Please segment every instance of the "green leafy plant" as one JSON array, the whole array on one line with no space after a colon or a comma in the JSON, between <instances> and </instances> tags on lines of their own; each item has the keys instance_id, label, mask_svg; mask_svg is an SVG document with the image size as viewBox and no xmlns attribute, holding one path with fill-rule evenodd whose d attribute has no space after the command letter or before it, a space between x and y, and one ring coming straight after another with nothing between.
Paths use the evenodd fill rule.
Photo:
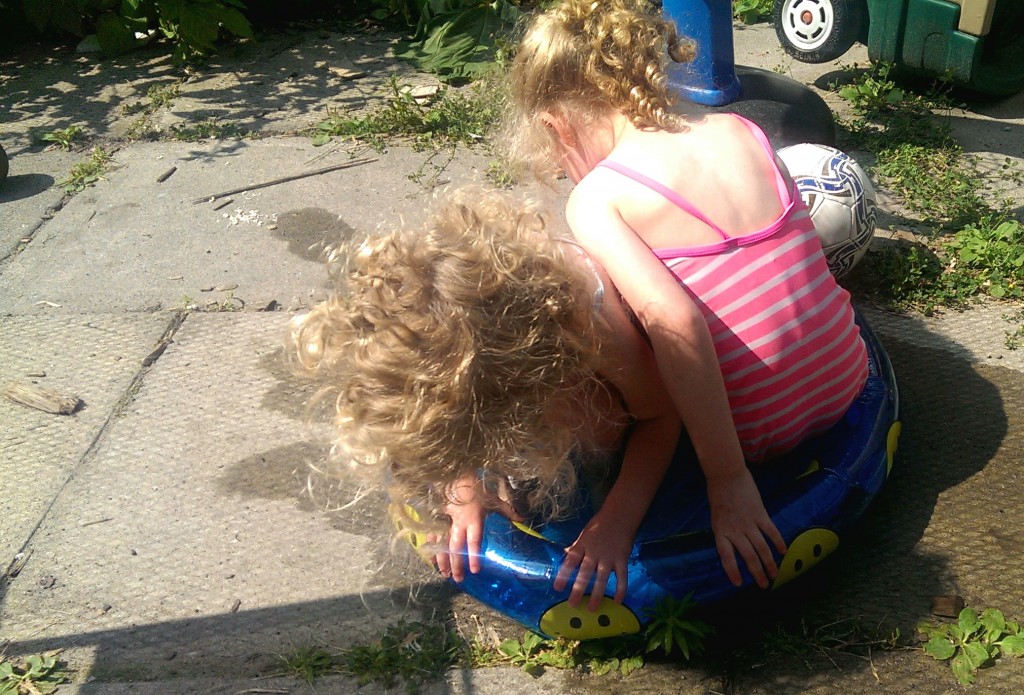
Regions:
<instances>
[{"instance_id":1,"label":"green leafy plant","mask_svg":"<svg viewBox=\"0 0 1024 695\"><path fill-rule=\"evenodd\" d=\"M421 69L435 73L444 78L474 78L488 70L496 53L500 48L503 36L511 30L522 14L516 5L506 0L421 0L415 34L412 39L402 44L395 55L415 62Z\"/></svg>"},{"instance_id":2,"label":"green leafy plant","mask_svg":"<svg viewBox=\"0 0 1024 695\"><path fill-rule=\"evenodd\" d=\"M324 145L335 136L363 141L379 150L383 149L388 139L394 137L411 137L418 146L424 148L440 145L480 143L499 118L503 95L498 86L491 82L481 81L461 90L443 86L432 99L421 103L393 77L390 84L391 95L385 105L367 114L354 117L331 113L314 128L313 145Z\"/></svg>"},{"instance_id":3,"label":"green leafy plant","mask_svg":"<svg viewBox=\"0 0 1024 695\"><path fill-rule=\"evenodd\" d=\"M667 656L677 649L686 659L702 651L704 639L712 632L711 626L701 621L688 617L696 605L692 599L692 594L680 599L666 597L657 603L651 611L651 620L646 630L645 635L647 640L646 651L651 652L661 651Z\"/></svg>"},{"instance_id":4,"label":"green leafy plant","mask_svg":"<svg viewBox=\"0 0 1024 695\"><path fill-rule=\"evenodd\" d=\"M39 141L52 143L66 151L72 151L74 142L85 132L81 126L73 125L66 128L42 133L36 136Z\"/></svg>"},{"instance_id":5,"label":"green leafy plant","mask_svg":"<svg viewBox=\"0 0 1024 695\"><path fill-rule=\"evenodd\" d=\"M128 139L135 140L155 133L151 118L160 108L170 107L179 95L182 80L178 79L171 82L151 85L147 90L145 99L133 104L123 106L123 111L126 115L140 114L138 118L129 126L127 134Z\"/></svg>"},{"instance_id":6,"label":"green leafy plant","mask_svg":"<svg viewBox=\"0 0 1024 695\"><path fill-rule=\"evenodd\" d=\"M24 15L40 32L52 28L80 36L94 30L102 51L109 55L118 55L136 48L139 44L136 34L155 30L175 44L173 59L180 64L201 58L212 52L222 37L253 38L252 29L243 12L245 5L239 0L119 0L22 0Z\"/></svg>"},{"instance_id":7,"label":"green leafy plant","mask_svg":"<svg viewBox=\"0 0 1024 695\"><path fill-rule=\"evenodd\" d=\"M951 257L951 271L965 274L972 278L979 289L983 289L987 295L997 298L1024 298L1024 225L1015 220L985 218L977 223L968 225L955 234L954 238L944 244L944 248Z\"/></svg>"},{"instance_id":8,"label":"green leafy plant","mask_svg":"<svg viewBox=\"0 0 1024 695\"><path fill-rule=\"evenodd\" d=\"M404 681L407 692L414 692L425 682L439 678L458 658L463 648L462 644L443 624L403 621L388 627L382 636L375 642L357 646L343 652L335 661L336 671L356 677L360 685L374 682L388 689L399 679Z\"/></svg>"},{"instance_id":9,"label":"green leafy plant","mask_svg":"<svg viewBox=\"0 0 1024 695\"><path fill-rule=\"evenodd\" d=\"M0 653L0 695L47 695L54 692L60 684L66 680L66 675L58 659L60 649L36 655L32 655L19 662L7 661Z\"/></svg>"},{"instance_id":10,"label":"green leafy plant","mask_svg":"<svg viewBox=\"0 0 1024 695\"><path fill-rule=\"evenodd\" d=\"M157 84L150 86L147 90L147 97L149 104L144 108L151 113L165 107L169 107L179 95L182 82L180 79L164 84Z\"/></svg>"},{"instance_id":11,"label":"green leafy plant","mask_svg":"<svg viewBox=\"0 0 1024 695\"><path fill-rule=\"evenodd\" d=\"M929 145L942 148L953 143L948 122L935 116L944 112L948 114L955 104L949 96L950 86L942 81L936 81L928 90L920 93L898 86L893 76L895 66L888 63L877 63L864 71L855 65L844 68L845 79L832 84L831 88L850 103L855 115L853 119L837 118L837 123L846 129L853 145L873 151L895 144Z\"/></svg>"},{"instance_id":12,"label":"green leafy plant","mask_svg":"<svg viewBox=\"0 0 1024 695\"><path fill-rule=\"evenodd\" d=\"M948 116L954 106L946 83L938 82L922 94L897 85L891 65L882 64L865 71L849 69L846 84L834 87L853 107L854 117L838 120L851 147L870 151L876 160L872 170L882 186L902 199L906 222L919 232L916 242L891 242L880 251L872 251L857 274L871 279L863 287L878 299L900 307L921 309L928 315L938 306L963 307L974 297L1013 298L1024 296L1024 260L1018 246L1024 239L1020 223L1009 213L1013 201L999 201L986 191L989 177L952 137ZM999 176L1012 176L1013 168L1007 162Z\"/></svg>"},{"instance_id":13,"label":"green leafy plant","mask_svg":"<svg viewBox=\"0 0 1024 695\"><path fill-rule=\"evenodd\" d=\"M317 679L335 669L335 661L333 656L323 648L311 645L298 648L293 652L280 658L285 672L300 678L310 684L314 683Z\"/></svg>"},{"instance_id":14,"label":"green leafy plant","mask_svg":"<svg viewBox=\"0 0 1024 695\"><path fill-rule=\"evenodd\" d=\"M917 627L928 639L923 648L925 653L940 661L949 661L953 672L959 682L966 687L974 682L979 669L990 667L1002 656L1024 656L1024 631L1018 623L1006 620L1002 612L993 608L986 608L980 614L972 608L965 608L960 613L956 622L941 624L923 623Z\"/></svg>"},{"instance_id":15,"label":"green leafy plant","mask_svg":"<svg viewBox=\"0 0 1024 695\"><path fill-rule=\"evenodd\" d=\"M1005 344L1008 350L1016 350L1021 348L1024 343L1024 310L1020 310L1013 314L1003 317L1007 322L1013 324L1014 328L1005 332Z\"/></svg>"},{"instance_id":16,"label":"green leafy plant","mask_svg":"<svg viewBox=\"0 0 1024 695\"><path fill-rule=\"evenodd\" d=\"M124 4L139 3L137 12L151 22L155 12L160 31L169 39L176 43L173 59L179 64L203 58L214 50L219 39L226 33L239 38L254 38L248 21L242 13L246 5L238 0L124 0Z\"/></svg>"},{"instance_id":17,"label":"green leafy plant","mask_svg":"<svg viewBox=\"0 0 1024 695\"><path fill-rule=\"evenodd\" d=\"M839 95L851 103L854 108L862 114L870 116L888 112L900 107L907 94L902 89L897 87L895 81L890 78L890 73L894 66L891 64L881 63L838 89Z\"/></svg>"},{"instance_id":18,"label":"green leafy plant","mask_svg":"<svg viewBox=\"0 0 1024 695\"><path fill-rule=\"evenodd\" d=\"M577 642L562 639L554 640L547 639L535 633L526 631L520 639L514 638L502 641L498 649L509 662L536 676L546 667L565 669L573 668L577 665L576 656Z\"/></svg>"},{"instance_id":19,"label":"green leafy plant","mask_svg":"<svg viewBox=\"0 0 1024 695\"><path fill-rule=\"evenodd\" d=\"M771 16L773 5L773 0L733 0L732 7L734 17L742 21L746 24L752 24L767 20Z\"/></svg>"},{"instance_id":20,"label":"green leafy plant","mask_svg":"<svg viewBox=\"0 0 1024 695\"><path fill-rule=\"evenodd\" d=\"M111 154L99 147L95 147L92 152L89 159L73 166L67 179L60 182L67 193L79 192L101 179L108 170L111 160Z\"/></svg>"},{"instance_id":21,"label":"green leafy plant","mask_svg":"<svg viewBox=\"0 0 1024 695\"><path fill-rule=\"evenodd\" d=\"M505 640L499 646L499 661L514 664L535 675L546 667L569 669L585 666L596 676L616 672L626 676L645 665L645 655L655 653L668 657L680 655L687 660L703 650L704 640L712 631L711 626L690 616L696 605L688 595L683 600L665 596L651 611L651 621L642 633L606 639L583 641L560 639L548 639L531 632L525 632L522 637Z\"/></svg>"},{"instance_id":22,"label":"green leafy plant","mask_svg":"<svg viewBox=\"0 0 1024 695\"><path fill-rule=\"evenodd\" d=\"M896 143L892 146L879 149L877 153L878 161L875 171L883 185L901 196L910 212L920 215L922 223L935 228L954 228L992 213L992 208L981 194L983 180L973 160L966 157L958 144L951 143L944 147L911 143Z\"/></svg>"},{"instance_id":23,"label":"green leafy plant","mask_svg":"<svg viewBox=\"0 0 1024 695\"><path fill-rule=\"evenodd\" d=\"M645 666L645 659L643 649L643 634L623 637L588 641L579 643L577 650L577 658L579 662L586 665L590 672L596 675L604 675L615 672L625 676Z\"/></svg>"}]
</instances>

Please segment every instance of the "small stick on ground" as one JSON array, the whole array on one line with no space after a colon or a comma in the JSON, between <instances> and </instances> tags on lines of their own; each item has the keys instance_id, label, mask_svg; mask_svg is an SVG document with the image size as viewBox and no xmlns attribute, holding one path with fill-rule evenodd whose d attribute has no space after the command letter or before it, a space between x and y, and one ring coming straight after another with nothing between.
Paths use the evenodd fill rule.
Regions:
<instances>
[{"instance_id":1,"label":"small stick on ground","mask_svg":"<svg viewBox=\"0 0 1024 695\"><path fill-rule=\"evenodd\" d=\"M12 382L5 385L2 390L2 394L12 402L49 413L66 415L74 413L78 409L82 402L78 396L71 394L63 394L55 391L30 384Z\"/></svg>"},{"instance_id":2,"label":"small stick on ground","mask_svg":"<svg viewBox=\"0 0 1024 695\"><path fill-rule=\"evenodd\" d=\"M177 168L176 166L172 166L172 167L157 178L157 183L162 183L172 176L176 172Z\"/></svg>"},{"instance_id":3,"label":"small stick on ground","mask_svg":"<svg viewBox=\"0 0 1024 695\"><path fill-rule=\"evenodd\" d=\"M193 200L193 205L205 202L211 202L218 199L245 192L322 174L379 161L375 158L367 159L354 159L348 162L308 172L280 178L265 182L218 193Z\"/></svg>"}]
</instances>

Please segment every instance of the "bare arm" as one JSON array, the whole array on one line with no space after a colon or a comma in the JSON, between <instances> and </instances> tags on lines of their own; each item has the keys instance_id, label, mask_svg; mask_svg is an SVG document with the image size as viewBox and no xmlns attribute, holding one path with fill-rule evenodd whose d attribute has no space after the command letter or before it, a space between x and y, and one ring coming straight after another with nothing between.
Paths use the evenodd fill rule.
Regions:
<instances>
[{"instance_id":1,"label":"bare arm","mask_svg":"<svg viewBox=\"0 0 1024 695\"><path fill-rule=\"evenodd\" d=\"M610 574L616 575L615 600L621 602L627 591L627 564L636 533L663 479L678 440L681 424L670 399L662 384L652 352L628 317L605 274L603 278L607 292L601 311L610 331L602 346L603 375L616 387L635 422L629 433L621 469L605 501L574 543L569 547L554 584L556 590L562 590L576 572L569 599L570 605L579 606L592 576L594 583L588 604L589 610L595 610L601 602Z\"/></svg>"},{"instance_id":2,"label":"bare arm","mask_svg":"<svg viewBox=\"0 0 1024 695\"><path fill-rule=\"evenodd\" d=\"M717 546L726 574L735 585L742 582L735 555L740 555L758 584L764 587L778 571L766 537L781 554L786 546L766 511L743 457L710 332L701 312L675 278L610 204L599 202L614 199L612 195L580 195L583 184L575 190L566 213L574 234L595 260L602 265L649 335L661 377L690 437L706 477Z\"/></svg>"}]
</instances>

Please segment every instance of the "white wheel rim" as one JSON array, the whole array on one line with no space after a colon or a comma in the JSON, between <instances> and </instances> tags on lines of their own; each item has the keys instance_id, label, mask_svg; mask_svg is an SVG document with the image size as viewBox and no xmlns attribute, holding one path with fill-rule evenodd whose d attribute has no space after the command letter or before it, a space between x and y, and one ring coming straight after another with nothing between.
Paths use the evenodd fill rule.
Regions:
<instances>
[{"instance_id":1,"label":"white wheel rim","mask_svg":"<svg viewBox=\"0 0 1024 695\"><path fill-rule=\"evenodd\" d=\"M822 46L832 34L835 27L834 12L832 0L787 0L782 8L781 17L784 34L793 46L802 51L812 51Z\"/></svg>"}]
</instances>

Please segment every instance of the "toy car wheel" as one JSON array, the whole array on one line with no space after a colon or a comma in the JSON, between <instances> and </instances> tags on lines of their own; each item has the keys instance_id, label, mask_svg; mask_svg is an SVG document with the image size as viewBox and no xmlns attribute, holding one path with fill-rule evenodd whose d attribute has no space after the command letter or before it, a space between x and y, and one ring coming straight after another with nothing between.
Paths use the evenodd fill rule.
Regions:
<instances>
[{"instance_id":1,"label":"toy car wheel","mask_svg":"<svg viewBox=\"0 0 1024 695\"><path fill-rule=\"evenodd\" d=\"M773 9L773 19L777 36L784 50L800 62L815 63L828 62L841 56L863 35L867 18L867 13L864 0L776 0Z\"/></svg>"}]
</instances>

